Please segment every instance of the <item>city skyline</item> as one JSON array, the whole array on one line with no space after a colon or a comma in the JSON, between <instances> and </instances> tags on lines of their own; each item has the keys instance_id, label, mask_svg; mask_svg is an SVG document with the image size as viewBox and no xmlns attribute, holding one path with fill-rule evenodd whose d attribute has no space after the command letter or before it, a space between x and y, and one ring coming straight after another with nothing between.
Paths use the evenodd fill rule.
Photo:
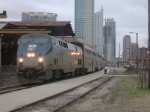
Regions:
<instances>
[{"instance_id":1,"label":"city skyline","mask_svg":"<svg viewBox=\"0 0 150 112\"><path fill-rule=\"evenodd\" d=\"M144 42L144 41L148 36L148 15L147 13L148 5L147 1L135 0L130 1L122 0L117 0L109 1L109 2L104 0L98 1L100 0L95 0L95 12L100 11L101 7L102 6L103 6L104 12L104 19L109 17L114 18L117 23L116 26L116 57L118 54L118 50L119 44L117 43L120 43L120 49L122 49L122 39L124 35L129 35L129 32L137 32L139 35L139 47L143 46L147 47L147 46ZM23 1L13 0L13 3L8 0L1 0L0 9L0 11L6 10L7 12L7 19L1 19L1 21L21 21L21 13L24 12L46 12L58 14L58 21L71 21L72 27L74 30L74 0L70 1L71 0L67 0L64 2L61 0L50 0L52 1L47 0L43 1L37 0L32 1L32 5L30 0ZM129 36L131 36L131 42L136 42L136 37L134 34Z\"/></svg>"}]
</instances>

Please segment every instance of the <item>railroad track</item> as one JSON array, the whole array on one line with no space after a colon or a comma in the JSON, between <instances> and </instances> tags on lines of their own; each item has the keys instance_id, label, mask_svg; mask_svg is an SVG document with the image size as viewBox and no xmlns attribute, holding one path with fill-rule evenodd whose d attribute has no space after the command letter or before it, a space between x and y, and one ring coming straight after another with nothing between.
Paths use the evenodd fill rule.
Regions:
<instances>
[{"instance_id":1,"label":"railroad track","mask_svg":"<svg viewBox=\"0 0 150 112\"><path fill-rule=\"evenodd\" d=\"M21 90L33 87L33 86L19 85L15 85L17 86L12 86L8 87L0 88L0 95L3 94L12 92Z\"/></svg>"},{"instance_id":2,"label":"railroad track","mask_svg":"<svg viewBox=\"0 0 150 112\"><path fill-rule=\"evenodd\" d=\"M33 85L31 84L32 85L28 84L22 84L24 85L19 85L11 86L0 88L0 95L3 94L12 92L21 90L30 88L42 85L40 84Z\"/></svg>"},{"instance_id":3,"label":"railroad track","mask_svg":"<svg viewBox=\"0 0 150 112\"><path fill-rule=\"evenodd\" d=\"M58 111L68 105L80 98L86 95L97 88L98 87L102 85L111 79L114 76L110 76L106 75L107 76L104 76L95 80L89 82L81 85L70 90L64 91L66 92L61 93L49 98L36 102L20 109L13 110L15 111L13 112L17 112L34 111L43 111L54 112Z\"/></svg>"},{"instance_id":4,"label":"railroad track","mask_svg":"<svg viewBox=\"0 0 150 112\"><path fill-rule=\"evenodd\" d=\"M0 88L0 95L3 94L12 92L21 90L26 89L33 87L34 87L47 84L60 81L65 79L61 79L54 81L50 81L46 83L32 84L34 85L27 84L19 85L4 87ZM69 79L69 78L68 77L68 79Z\"/></svg>"},{"instance_id":5,"label":"railroad track","mask_svg":"<svg viewBox=\"0 0 150 112\"><path fill-rule=\"evenodd\" d=\"M0 95L3 94L12 92L21 90L29 88L38 86L47 84L60 81L65 79L58 79L60 80L50 81L45 83L33 84L34 85L26 84L19 85L4 87L0 88ZM80 76L76 76L74 77L68 77L67 79L75 78L75 77L79 77Z\"/></svg>"},{"instance_id":6,"label":"railroad track","mask_svg":"<svg viewBox=\"0 0 150 112\"><path fill-rule=\"evenodd\" d=\"M26 86L20 85L15 85L17 86L12 86L8 87L0 88L0 94L3 94L11 92L20 90L28 88Z\"/></svg>"}]
</instances>

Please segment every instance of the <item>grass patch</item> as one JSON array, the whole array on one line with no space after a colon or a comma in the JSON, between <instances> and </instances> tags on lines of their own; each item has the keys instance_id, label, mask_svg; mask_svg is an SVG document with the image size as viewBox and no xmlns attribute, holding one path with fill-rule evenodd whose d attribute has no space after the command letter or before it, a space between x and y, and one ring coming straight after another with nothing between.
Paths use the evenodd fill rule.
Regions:
<instances>
[{"instance_id":1,"label":"grass patch","mask_svg":"<svg viewBox=\"0 0 150 112\"><path fill-rule=\"evenodd\" d=\"M135 88L131 88L129 89L129 93L132 97L136 97L137 98L142 96L142 94L146 93L150 93L150 90L146 89Z\"/></svg>"},{"instance_id":2,"label":"grass patch","mask_svg":"<svg viewBox=\"0 0 150 112\"><path fill-rule=\"evenodd\" d=\"M131 74L127 71L119 73L116 75L127 75Z\"/></svg>"},{"instance_id":3,"label":"grass patch","mask_svg":"<svg viewBox=\"0 0 150 112\"><path fill-rule=\"evenodd\" d=\"M127 71L123 72L122 71L122 75L129 75L129 72Z\"/></svg>"},{"instance_id":4,"label":"grass patch","mask_svg":"<svg viewBox=\"0 0 150 112\"><path fill-rule=\"evenodd\" d=\"M129 94L133 97L140 97L142 92L139 88L130 88L129 90Z\"/></svg>"},{"instance_id":5,"label":"grass patch","mask_svg":"<svg viewBox=\"0 0 150 112\"><path fill-rule=\"evenodd\" d=\"M109 101L109 103L111 103L112 104L117 98L116 94L115 96L111 97Z\"/></svg>"},{"instance_id":6,"label":"grass patch","mask_svg":"<svg viewBox=\"0 0 150 112\"><path fill-rule=\"evenodd\" d=\"M107 101L107 103L112 104L114 103L112 102L115 102L118 97L118 93L120 90L121 89L119 83L120 85L119 81L118 84L117 84L113 87L110 89L109 88L110 94L110 95Z\"/></svg>"}]
</instances>

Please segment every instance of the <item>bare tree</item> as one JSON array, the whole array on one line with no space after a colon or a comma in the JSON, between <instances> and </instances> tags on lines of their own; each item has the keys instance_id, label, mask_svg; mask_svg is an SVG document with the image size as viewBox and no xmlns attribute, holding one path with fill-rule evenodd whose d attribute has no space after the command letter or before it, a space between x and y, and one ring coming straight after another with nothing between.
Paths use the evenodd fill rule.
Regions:
<instances>
[{"instance_id":1,"label":"bare tree","mask_svg":"<svg viewBox=\"0 0 150 112\"><path fill-rule=\"evenodd\" d=\"M145 38L143 39L145 44L148 46L148 38Z\"/></svg>"}]
</instances>

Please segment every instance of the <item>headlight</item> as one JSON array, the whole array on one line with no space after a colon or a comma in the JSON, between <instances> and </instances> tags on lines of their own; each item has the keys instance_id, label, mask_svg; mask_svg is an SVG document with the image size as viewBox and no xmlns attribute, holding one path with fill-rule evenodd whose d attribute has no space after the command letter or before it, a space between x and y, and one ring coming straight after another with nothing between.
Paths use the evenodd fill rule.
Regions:
<instances>
[{"instance_id":1,"label":"headlight","mask_svg":"<svg viewBox=\"0 0 150 112\"><path fill-rule=\"evenodd\" d=\"M33 57L35 57L35 54L33 53L30 55Z\"/></svg>"},{"instance_id":2,"label":"headlight","mask_svg":"<svg viewBox=\"0 0 150 112\"><path fill-rule=\"evenodd\" d=\"M28 52L27 57L35 57L35 54L33 53L29 53Z\"/></svg>"},{"instance_id":3,"label":"headlight","mask_svg":"<svg viewBox=\"0 0 150 112\"><path fill-rule=\"evenodd\" d=\"M80 55L79 51L77 54L78 55Z\"/></svg>"},{"instance_id":4,"label":"headlight","mask_svg":"<svg viewBox=\"0 0 150 112\"><path fill-rule=\"evenodd\" d=\"M23 59L21 58L20 57L19 62L23 62Z\"/></svg>"},{"instance_id":5,"label":"headlight","mask_svg":"<svg viewBox=\"0 0 150 112\"><path fill-rule=\"evenodd\" d=\"M43 58L40 57L38 60L39 62L43 62Z\"/></svg>"},{"instance_id":6,"label":"headlight","mask_svg":"<svg viewBox=\"0 0 150 112\"><path fill-rule=\"evenodd\" d=\"M31 57L31 54L29 53L26 55L29 57Z\"/></svg>"}]
</instances>

